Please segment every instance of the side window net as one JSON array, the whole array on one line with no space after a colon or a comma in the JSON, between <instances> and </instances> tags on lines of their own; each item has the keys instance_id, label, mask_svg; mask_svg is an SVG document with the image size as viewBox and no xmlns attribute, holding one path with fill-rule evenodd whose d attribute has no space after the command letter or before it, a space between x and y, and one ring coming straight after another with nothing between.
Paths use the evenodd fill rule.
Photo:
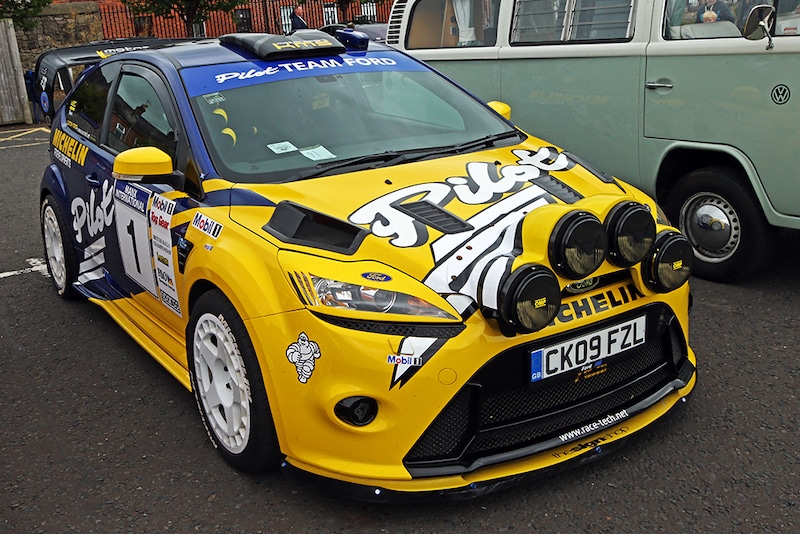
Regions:
<instances>
[{"instance_id":1,"label":"side window net","mask_svg":"<svg viewBox=\"0 0 800 534\"><path fill-rule=\"evenodd\" d=\"M519 0L516 5L512 25L511 44L614 41L623 41L631 38L633 30L633 16L634 0Z\"/></svg>"}]
</instances>

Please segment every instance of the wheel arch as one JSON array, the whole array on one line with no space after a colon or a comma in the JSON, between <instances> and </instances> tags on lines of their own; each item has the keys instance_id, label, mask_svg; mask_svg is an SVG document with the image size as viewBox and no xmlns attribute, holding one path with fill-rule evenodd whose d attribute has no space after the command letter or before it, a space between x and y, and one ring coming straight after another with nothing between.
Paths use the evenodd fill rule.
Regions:
<instances>
[{"instance_id":1,"label":"wheel arch","mask_svg":"<svg viewBox=\"0 0 800 534\"><path fill-rule=\"evenodd\" d=\"M277 254L266 241L245 243L238 240L229 240L233 243L229 249L223 242L213 246L213 250L206 250L203 243L196 243L189 256L185 271L185 279L188 284L186 291L186 302L190 311L201 295L212 289L220 290L234 306L244 322L252 318L276 314L301 308L302 304L290 286L285 274L280 268L277 262L266 262L263 256ZM200 253L205 257L199 258Z\"/></svg>"},{"instance_id":2,"label":"wheel arch","mask_svg":"<svg viewBox=\"0 0 800 534\"><path fill-rule=\"evenodd\" d=\"M732 174L738 176L740 181L758 201L765 213L770 210L764 210L766 198L758 182L755 170L750 161L741 153L729 147L710 148L703 145L678 145L667 151L660 163L656 180L655 194L658 202L663 203L671 190L681 178L690 172L701 168L712 167L720 167L733 171ZM753 185L754 180L758 186Z\"/></svg>"},{"instance_id":3,"label":"wheel arch","mask_svg":"<svg viewBox=\"0 0 800 534\"><path fill-rule=\"evenodd\" d=\"M51 195L59 201L62 205L67 206L67 196L65 180L59 168L53 164L49 164L46 168L41 181L39 195L39 202L41 203L47 195Z\"/></svg>"}]
</instances>

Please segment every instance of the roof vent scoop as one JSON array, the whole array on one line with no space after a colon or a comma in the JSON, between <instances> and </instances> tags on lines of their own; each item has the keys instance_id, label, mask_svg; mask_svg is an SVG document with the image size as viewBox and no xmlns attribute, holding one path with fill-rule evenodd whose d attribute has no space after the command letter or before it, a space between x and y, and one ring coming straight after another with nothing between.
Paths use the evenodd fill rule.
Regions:
<instances>
[{"instance_id":1,"label":"roof vent scoop","mask_svg":"<svg viewBox=\"0 0 800 534\"><path fill-rule=\"evenodd\" d=\"M260 33L238 33L222 35L219 39L221 43L235 46L251 52L263 59L278 59L296 56L306 57L310 56L333 55L346 52L344 45L324 32L316 30L304 30L288 36L281 35Z\"/></svg>"}]
</instances>

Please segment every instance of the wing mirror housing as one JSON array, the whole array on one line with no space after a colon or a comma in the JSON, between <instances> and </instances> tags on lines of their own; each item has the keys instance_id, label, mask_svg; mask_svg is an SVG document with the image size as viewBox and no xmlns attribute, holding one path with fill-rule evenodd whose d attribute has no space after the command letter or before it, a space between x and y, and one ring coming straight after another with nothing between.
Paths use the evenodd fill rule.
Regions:
<instances>
[{"instance_id":1,"label":"wing mirror housing","mask_svg":"<svg viewBox=\"0 0 800 534\"><path fill-rule=\"evenodd\" d=\"M166 184L177 190L182 190L184 185L185 177L183 173L173 170L173 162L169 155L159 148L149 146L127 149L117 155L114 161L112 176L118 180L148 184Z\"/></svg>"},{"instance_id":2,"label":"wing mirror housing","mask_svg":"<svg viewBox=\"0 0 800 534\"><path fill-rule=\"evenodd\" d=\"M749 14L742 32L743 36L749 40L759 40L765 37L768 39L767 51L774 47L772 39L771 30L775 20L775 7L768 5L758 5L753 7Z\"/></svg>"},{"instance_id":3,"label":"wing mirror housing","mask_svg":"<svg viewBox=\"0 0 800 534\"><path fill-rule=\"evenodd\" d=\"M507 104L503 102L497 101L491 101L487 103L490 108L502 116L507 120L510 120L511 116L511 107Z\"/></svg>"}]
</instances>

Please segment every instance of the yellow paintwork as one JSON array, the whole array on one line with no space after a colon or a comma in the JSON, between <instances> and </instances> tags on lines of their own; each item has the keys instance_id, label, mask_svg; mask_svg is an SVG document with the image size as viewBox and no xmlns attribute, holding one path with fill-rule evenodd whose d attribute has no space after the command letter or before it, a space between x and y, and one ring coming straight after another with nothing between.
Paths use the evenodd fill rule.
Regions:
<instances>
[{"instance_id":1,"label":"yellow paintwork","mask_svg":"<svg viewBox=\"0 0 800 534\"><path fill-rule=\"evenodd\" d=\"M630 268L631 279L572 297L580 300L632 283L645 296L580 318L555 323L538 333L506 337L479 312L466 319L466 330L451 339L401 387L392 387L393 366L386 359L398 353L402 338L341 328L317 318L304 305L291 285L291 273L303 272L351 283L364 283L361 273L378 272L391 276L380 288L417 296L452 315L455 320L400 316L381 316L353 310L323 309L327 315L354 318L456 324L462 322L458 312L443 296L420 282L432 268L430 245L442 234L430 228L426 244L398 249L374 234L367 235L354 255L283 243L264 229L275 207L238 205L209 207L197 202L197 207L174 213L171 226L187 225L185 238L193 244L184 272L176 282L182 318L165 307L152 314L152 298L148 293L120 301L97 301L125 330L189 389L184 335L191 308L192 288L216 286L231 300L244 321L260 362L282 452L291 464L306 471L344 481L402 491L444 490L548 467L586 452L571 452L578 442L588 442L608 434L606 444L634 433L660 417L694 388L695 378L682 390L672 393L647 410L620 423L556 449L477 470L466 475L412 480L401 461L423 432L461 387L493 356L509 348L578 328L660 301L672 308L688 338L688 284L669 294L655 294L641 281L640 266ZM269 200L287 200L344 221L368 202L417 183L438 182L464 171L466 164L477 161L511 165L515 161L508 148L286 184L238 186L217 178L203 183L206 193L245 188ZM572 205L552 204L536 209L523 221L523 254L516 259L514 267L527 263L547 264L547 241L558 219L571 210L584 209L603 220L616 203L626 199L648 204L655 215L655 203L630 185L604 183L581 167L551 173L587 197ZM335 403L354 394L375 398L379 407L377 420L363 427L348 426L332 414ZM294 365L286 357L287 348L302 332L319 345L321 354L307 383L300 382ZM140 154L121 153L114 167L137 175L147 166ZM198 211L224 226L216 239L191 224ZM446 209L466 220L476 212L476 206L451 201ZM548 145L532 137L521 147L533 150ZM596 275L620 270L604 262ZM559 278L562 287L573 281ZM697 363L689 348L690 362Z\"/></svg>"}]
</instances>

